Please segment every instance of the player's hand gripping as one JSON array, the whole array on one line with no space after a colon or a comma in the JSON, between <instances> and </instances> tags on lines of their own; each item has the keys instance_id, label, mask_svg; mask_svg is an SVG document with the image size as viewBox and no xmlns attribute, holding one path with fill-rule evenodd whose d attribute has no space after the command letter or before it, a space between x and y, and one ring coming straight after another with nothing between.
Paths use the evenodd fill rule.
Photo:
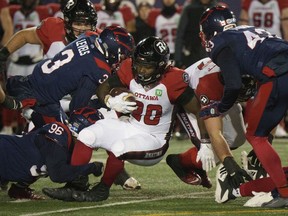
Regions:
<instances>
[{"instance_id":1,"label":"player's hand gripping","mask_svg":"<svg viewBox=\"0 0 288 216\"><path fill-rule=\"evenodd\" d=\"M253 180L252 179L247 172L238 165L232 156L230 158L229 156L224 159L223 164L226 169L230 179L229 178L230 183L234 188L238 188L243 182L244 184L246 180L247 181Z\"/></svg>"},{"instance_id":2,"label":"player's hand gripping","mask_svg":"<svg viewBox=\"0 0 288 216\"><path fill-rule=\"evenodd\" d=\"M130 113L137 109L137 104L138 103L125 100L129 95L129 93L128 92L124 92L120 94L114 97L113 97L110 95L106 95L104 100L107 107L112 109L118 112L126 114Z\"/></svg>"},{"instance_id":3,"label":"player's hand gripping","mask_svg":"<svg viewBox=\"0 0 288 216\"><path fill-rule=\"evenodd\" d=\"M206 140L202 139L201 138L201 143L200 148L198 151L196 159L196 162L199 162L200 159L202 163L202 167L206 172L210 171L215 167L216 167L215 157L211 143L209 139Z\"/></svg>"}]
</instances>

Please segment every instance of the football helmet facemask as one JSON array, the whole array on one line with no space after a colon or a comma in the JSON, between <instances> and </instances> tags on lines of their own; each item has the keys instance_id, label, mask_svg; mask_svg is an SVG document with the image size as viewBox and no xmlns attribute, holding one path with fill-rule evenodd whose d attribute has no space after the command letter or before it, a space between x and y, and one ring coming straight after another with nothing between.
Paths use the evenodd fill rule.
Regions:
<instances>
[{"instance_id":1,"label":"football helmet facemask","mask_svg":"<svg viewBox=\"0 0 288 216\"><path fill-rule=\"evenodd\" d=\"M136 82L144 86L155 82L159 80L170 64L169 57L170 57L170 53L168 45L159 37L152 36L144 39L138 43L133 54L132 59L132 67Z\"/></svg>"},{"instance_id":2,"label":"football helmet facemask","mask_svg":"<svg viewBox=\"0 0 288 216\"><path fill-rule=\"evenodd\" d=\"M91 27L90 31L96 31L97 18L97 14L93 4L90 0L68 0L62 11L64 16L64 21L67 41L70 42L74 41L77 37L74 32L75 31L79 31L78 29L74 29L72 26L73 23L80 23L84 25L90 25Z\"/></svg>"},{"instance_id":3,"label":"football helmet facemask","mask_svg":"<svg viewBox=\"0 0 288 216\"><path fill-rule=\"evenodd\" d=\"M201 39L203 47L207 47L208 46L208 42L212 37L221 32L228 30L228 29L236 27L236 19L234 13L227 8L222 6L214 6L216 7L209 8L203 13L200 19L200 31L199 35Z\"/></svg>"}]
</instances>

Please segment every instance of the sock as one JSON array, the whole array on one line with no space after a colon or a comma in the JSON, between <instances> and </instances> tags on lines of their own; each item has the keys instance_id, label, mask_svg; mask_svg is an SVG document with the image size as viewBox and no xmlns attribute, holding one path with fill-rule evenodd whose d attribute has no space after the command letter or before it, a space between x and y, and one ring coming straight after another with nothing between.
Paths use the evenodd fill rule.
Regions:
<instances>
[{"instance_id":1,"label":"sock","mask_svg":"<svg viewBox=\"0 0 288 216\"><path fill-rule=\"evenodd\" d=\"M111 152L109 152L109 154L108 158L106 162L106 165L104 173L101 180L104 183L108 186L111 187L111 186L115 180L118 175L123 171L124 167L124 161L120 160Z\"/></svg>"},{"instance_id":2,"label":"sock","mask_svg":"<svg viewBox=\"0 0 288 216\"><path fill-rule=\"evenodd\" d=\"M242 197L250 196L254 196L252 193L252 191L259 192L268 192L272 191L275 187L275 185L270 177L266 177L264 178L256 179L256 180L245 183L241 185L240 184L239 190L240 188L240 193Z\"/></svg>"},{"instance_id":3,"label":"sock","mask_svg":"<svg viewBox=\"0 0 288 216\"><path fill-rule=\"evenodd\" d=\"M87 146L83 143L81 141L77 140L77 142L75 144L71 158L71 165L79 165L88 164L92 156L93 149Z\"/></svg>"},{"instance_id":4,"label":"sock","mask_svg":"<svg viewBox=\"0 0 288 216\"><path fill-rule=\"evenodd\" d=\"M202 163L201 161L197 162L196 163L196 159L198 151L196 147L194 147L183 153L179 154L180 161L182 166L186 168L193 168L202 169Z\"/></svg>"},{"instance_id":5,"label":"sock","mask_svg":"<svg viewBox=\"0 0 288 216\"><path fill-rule=\"evenodd\" d=\"M263 167L267 172L273 181L277 188L283 187L286 186L287 182L286 177L282 168L281 161L279 156L270 143L268 142L267 137L263 137L247 136L247 140L251 143L256 154Z\"/></svg>"}]
</instances>

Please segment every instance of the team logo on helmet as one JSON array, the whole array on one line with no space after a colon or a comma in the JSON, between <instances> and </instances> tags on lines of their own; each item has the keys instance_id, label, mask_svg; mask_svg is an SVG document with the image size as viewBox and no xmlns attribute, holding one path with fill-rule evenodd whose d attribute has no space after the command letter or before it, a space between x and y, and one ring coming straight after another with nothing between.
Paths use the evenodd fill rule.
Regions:
<instances>
[{"instance_id":1,"label":"team logo on helmet","mask_svg":"<svg viewBox=\"0 0 288 216\"><path fill-rule=\"evenodd\" d=\"M68 0L65 6L65 10L68 11L69 11L76 5L77 1L78 0Z\"/></svg>"},{"instance_id":2,"label":"team logo on helmet","mask_svg":"<svg viewBox=\"0 0 288 216\"><path fill-rule=\"evenodd\" d=\"M167 47L166 43L163 42L165 41L163 41L157 40L159 41L155 41L154 46L155 46L155 50L160 54L162 54L166 52L167 52Z\"/></svg>"}]
</instances>

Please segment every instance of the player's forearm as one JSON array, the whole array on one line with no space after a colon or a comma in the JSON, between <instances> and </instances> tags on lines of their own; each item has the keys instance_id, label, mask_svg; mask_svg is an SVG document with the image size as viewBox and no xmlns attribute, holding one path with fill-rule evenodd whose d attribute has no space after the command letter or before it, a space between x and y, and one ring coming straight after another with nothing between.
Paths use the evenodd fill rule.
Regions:
<instances>
[{"instance_id":1,"label":"player's forearm","mask_svg":"<svg viewBox=\"0 0 288 216\"><path fill-rule=\"evenodd\" d=\"M215 153L221 162L223 162L226 157L232 157L232 154L230 150L229 146L227 142L223 136L222 131L222 118L220 117L216 117L214 118L210 118L205 120L205 125L207 130L209 134L210 140Z\"/></svg>"},{"instance_id":2,"label":"player's forearm","mask_svg":"<svg viewBox=\"0 0 288 216\"><path fill-rule=\"evenodd\" d=\"M10 7L6 7L1 10L1 15L0 17L2 28L4 32L1 42L1 46L4 46L11 37L13 34L13 23L10 15L9 8Z\"/></svg>"},{"instance_id":3,"label":"player's forearm","mask_svg":"<svg viewBox=\"0 0 288 216\"><path fill-rule=\"evenodd\" d=\"M14 52L28 43L31 44L37 44L42 45L40 40L37 35L36 31L36 27L32 27L32 28L23 29L15 34L14 35L5 45L5 46L11 54L12 53Z\"/></svg>"}]
</instances>

